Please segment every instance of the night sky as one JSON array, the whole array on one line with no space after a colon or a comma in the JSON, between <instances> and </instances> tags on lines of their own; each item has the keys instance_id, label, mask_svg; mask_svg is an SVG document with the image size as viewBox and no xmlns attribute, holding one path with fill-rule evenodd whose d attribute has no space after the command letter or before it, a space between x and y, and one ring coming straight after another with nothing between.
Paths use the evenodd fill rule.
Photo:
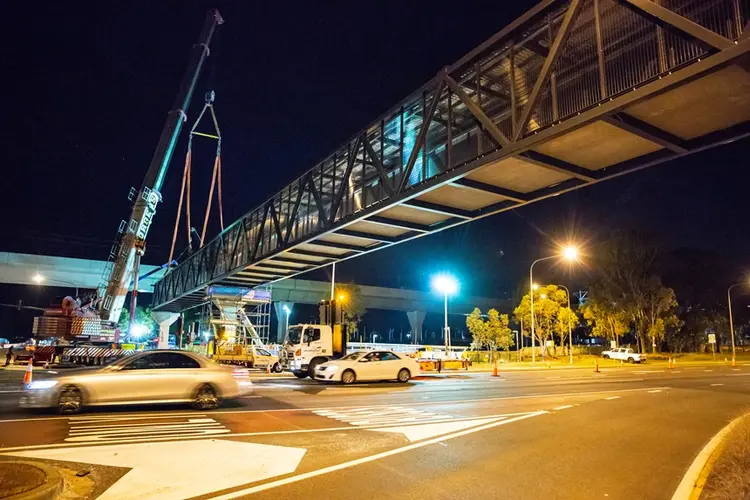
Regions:
<instances>
[{"instance_id":1,"label":"night sky","mask_svg":"<svg viewBox=\"0 0 750 500\"><path fill-rule=\"evenodd\" d=\"M2 223L0 227L0 250L105 259L120 220L129 217L128 189L141 183L207 7L217 5L226 20L214 40L212 54L188 115L190 125L202 105L202 94L211 87L217 92L216 108L223 135L224 197L225 220L231 221L255 207L409 93L531 7L534 2L450 3L416 1L342 2L138 2L26 3L5 12L5 42L3 48L4 114ZM431 272L450 268L461 278L464 293L501 296L511 293L533 259L549 252L555 242L573 238L594 246L618 226L652 233L665 250L686 247L715 251L727 270L727 280L738 279L750 269L750 242L747 237L748 140L532 205L341 264L338 277L360 283L427 289ZM161 264L167 259L186 144L184 133L163 191L164 198L149 236L146 263ZM195 145L197 158L193 166L193 218L202 220L210 176L212 144ZM569 282L584 287L588 270L583 268L568 276ZM328 271L319 271L308 277L324 279Z\"/></svg>"}]
</instances>

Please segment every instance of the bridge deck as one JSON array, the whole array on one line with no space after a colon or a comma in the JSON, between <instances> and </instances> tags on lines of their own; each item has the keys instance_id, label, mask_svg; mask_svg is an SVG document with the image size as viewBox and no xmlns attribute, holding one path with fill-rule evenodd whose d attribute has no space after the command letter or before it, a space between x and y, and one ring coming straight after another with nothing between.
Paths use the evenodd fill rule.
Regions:
<instances>
[{"instance_id":1,"label":"bridge deck","mask_svg":"<svg viewBox=\"0 0 750 500\"><path fill-rule=\"evenodd\" d=\"M176 311L202 300L204 286L215 283L251 286L283 279L305 271L413 239L743 137L750 133L750 0L661 0L658 4L647 0L546 0L435 77L295 181L235 223L166 276L155 286L155 309Z\"/></svg>"}]
</instances>

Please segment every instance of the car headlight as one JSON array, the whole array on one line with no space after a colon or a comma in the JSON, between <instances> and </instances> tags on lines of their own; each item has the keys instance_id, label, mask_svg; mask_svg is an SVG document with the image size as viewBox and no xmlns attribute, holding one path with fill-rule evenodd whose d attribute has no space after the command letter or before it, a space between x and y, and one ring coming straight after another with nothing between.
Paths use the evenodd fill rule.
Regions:
<instances>
[{"instance_id":1,"label":"car headlight","mask_svg":"<svg viewBox=\"0 0 750 500\"><path fill-rule=\"evenodd\" d=\"M48 389L53 387L59 383L55 380L40 380L38 381L34 381L30 383L27 387L32 390L39 390Z\"/></svg>"}]
</instances>

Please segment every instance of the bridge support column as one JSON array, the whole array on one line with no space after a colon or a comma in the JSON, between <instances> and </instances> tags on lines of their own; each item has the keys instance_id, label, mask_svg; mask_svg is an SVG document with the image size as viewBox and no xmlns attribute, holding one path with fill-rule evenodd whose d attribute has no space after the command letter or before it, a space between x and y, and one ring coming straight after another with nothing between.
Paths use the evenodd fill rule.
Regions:
<instances>
[{"instance_id":1,"label":"bridge support column","mask_svg":"<svg viewBox=\"0 0 750 500\"><path fill-rule=\"evenodd\" d=\"M276 301L274 305L277 321L277 333L276 342L281 343L284 339L285 333L289 323L289 319L295 303L287 301Z\"/></svg>"},{"instance_id":2,"label":"bridge support column","mask_svg":"<svg viewBox=\"0 0 750 500\"><path fill-rule=\"evenodd\" d=\"M166 312L160 311L152 312L152 316L159 326L158 349L167 349L168 345L169 327L181 316L177 313Z\"/></svg>"},{"instance_id":3,"label":"bridge support column","mask_svg":"<svg viewBox=\"0 0 750 500\"><path fill-rule=\"evenodd\" d=\"M414 311L407 311L406 313L410 324L412 335L412 343L421 344L422 342L422 328L424 320L426 315L426 311L418 310Z\"/></svg>"}]
</instances>

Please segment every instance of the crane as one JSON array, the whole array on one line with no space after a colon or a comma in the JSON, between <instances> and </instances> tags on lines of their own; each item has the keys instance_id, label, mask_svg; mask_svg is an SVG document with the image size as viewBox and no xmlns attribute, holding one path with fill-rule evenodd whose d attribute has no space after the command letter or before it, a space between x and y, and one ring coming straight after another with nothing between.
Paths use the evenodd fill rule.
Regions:
<instances>
[{"instance_id":1,"label":"crane","mask_svg":"<svg viewBox=\"0 0 750 500\"><path fill-rule=\"evenodd\" d=\"M137 274L137 267L145 247L145 241L159 202L161 201L161 190L184 122L189 105L205 60L209 55L209 45L217 27L225 22L218 11L213 9L208 12L197 43L193 46L189 62L172 109L168 115L148 169L140 190L134 193L134 201L129 221L121 225L118 232L119 240L110 254L111 266L108 266L103 277L106 284L98 305L101 320L117 323L120 316L130 283Z\"/></svg>"}]
</instances>

